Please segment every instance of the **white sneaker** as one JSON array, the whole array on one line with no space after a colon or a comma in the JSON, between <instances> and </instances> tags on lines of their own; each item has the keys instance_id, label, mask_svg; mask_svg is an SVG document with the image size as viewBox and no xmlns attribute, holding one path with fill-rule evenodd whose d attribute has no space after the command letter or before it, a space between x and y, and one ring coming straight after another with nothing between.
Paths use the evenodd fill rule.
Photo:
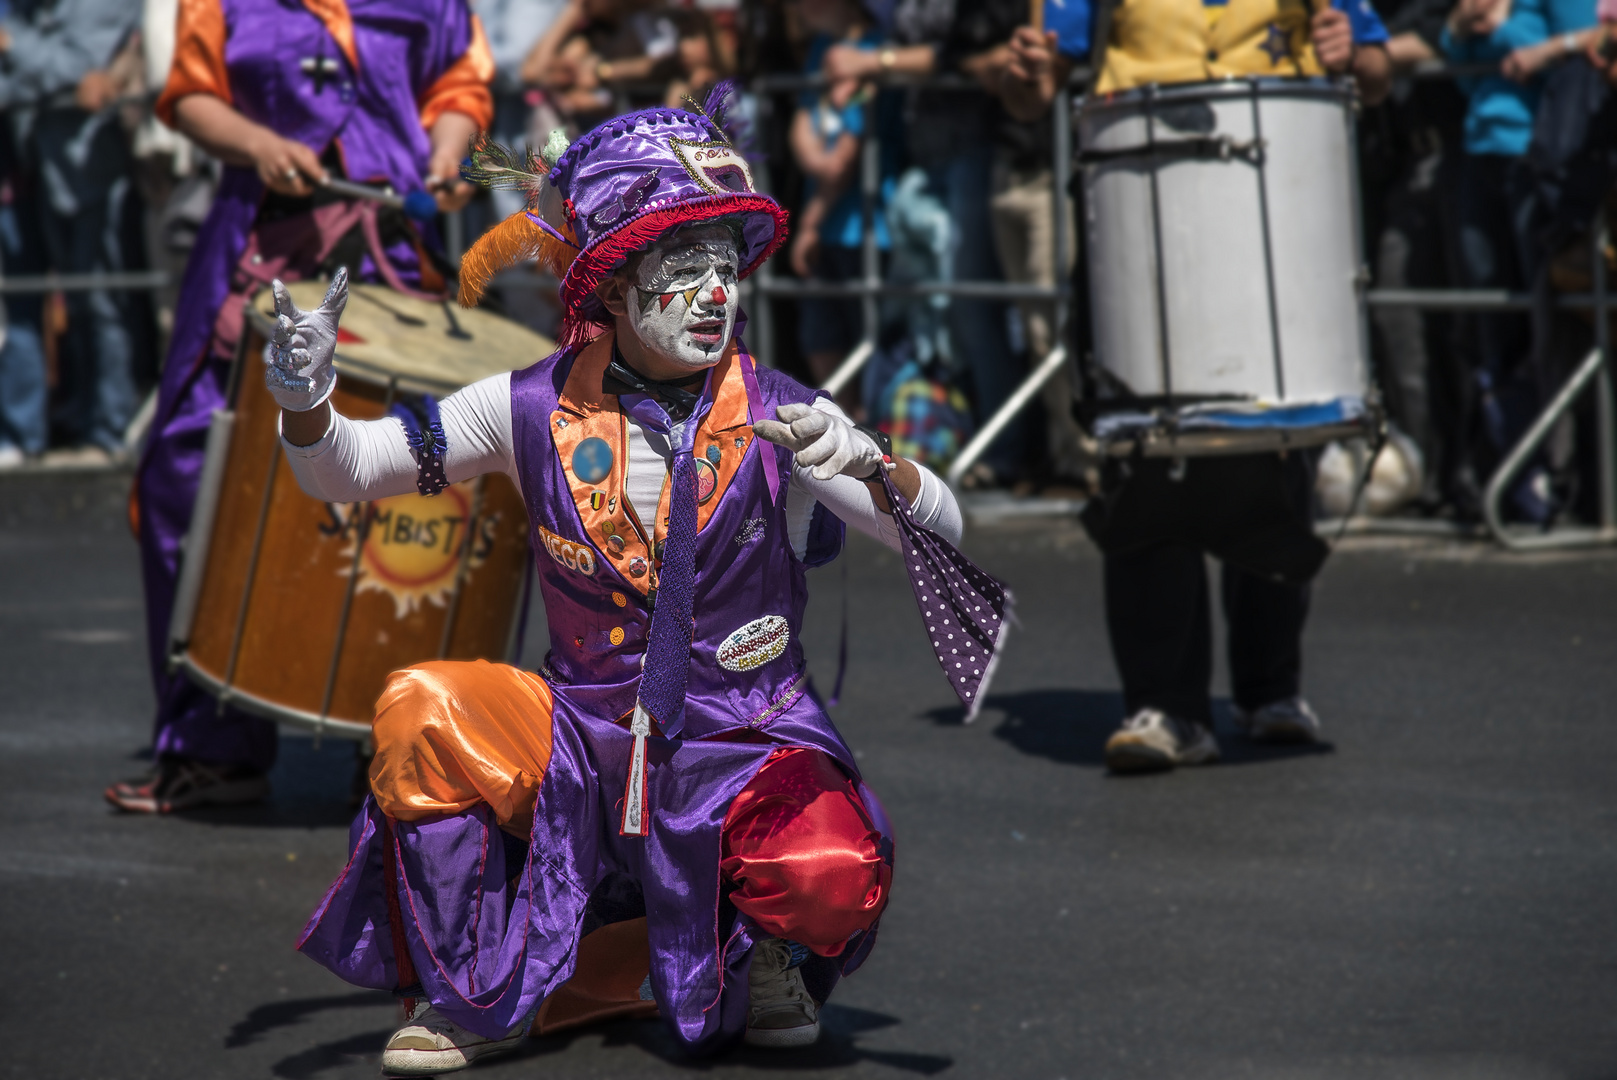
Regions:
<instances>
[{"instance_id":1,"label":"white sneaker","mask_svg":"<svg viewBox=\"0 0 1617 1080\"><path fill-rule=\"evenodd\" d=\"M811 1045L819 1037L818 1007L807 992L799 969L791 967L791 948L784 939L768 938L757 942L754 946L750 971L748 1020L744 1040L749 1045L773 1048L791 1048Z\"/></svg>"},{"instance_id":2,"label":"white sneaker","mask_svg":"<svg viewBox=\"0 0 1617 1080\"><path fill-rule=\"evenodd\" d=\"M501 1039L490 1039L469 1031L444 1017L425 998L417 998L403 1025L391 1037L382 1055L382 1072L388 1076L429 1076L465 1068L479 1057L513 1048L526 1036L532 1018L525 1019L514 1027Z\"/></svg>"},{"instance_id":3,"label":"white sneaker","mask_svg":"<svg viewBox=\"0 0 1617 1080\"><path fill-rule=\"evenodd\" d=\"M23 451L18 447L9 443L0 444L0 470L12 470L19 469L26 464L26 457Z\"/></svg>"},{"instance_id":4,"label":"white sneaker","mask_svg":"<svg viewBox=\"0 0 1617 1080\"><path fill-rule=\"evenodd\" d=\"M1232 715L1235 725L1251 739L1258 742L1282 744L1307 744L1319 742L1321 727L1319 719L1305 699L1296 696L1266 705L1251 712L1232 705Z\"/></svg>"},{"instance_id":5,"label":"white sneaker","mask_svg":"<svg viewBox=\"0 0 1617 1080\"><path fill-rule=\"evenodd\" d=\"M1106 765L1114 772L1139 772L1169 769L1181 765L1193 765L1216 761L1220 755L1219 747L1211 731L1199 723L1175 719L1157 709L1145 708L1132 715L1107 741L1104 754Z\"/></svg>"}]
</instances>

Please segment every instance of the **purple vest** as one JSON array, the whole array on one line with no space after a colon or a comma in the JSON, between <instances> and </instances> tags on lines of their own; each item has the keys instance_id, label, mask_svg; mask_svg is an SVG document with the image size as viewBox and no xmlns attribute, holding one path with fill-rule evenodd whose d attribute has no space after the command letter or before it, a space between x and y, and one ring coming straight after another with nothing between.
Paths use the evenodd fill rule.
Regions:
<instances>
[{"instance_id":1,"label":"purple vest","mask_svg":"<svg viewBox=\"0 0 1617 1080\"><path fill-rule=\"evenodd\" d=\"M657 549L666 529L667 491L659 508L628 508L623 487L627 426L614 397L601 395L601 374L612 351L608 334L579 352L530 367L512 376L513 439L551 637L546 676L592 714L612 720L632 711L651 619L650 597L657 583ZM816 508L805 560L799 560L787 544L784 494L789 477L790 453L754 437L738 350L714 369L712 400L694 439L700 465L694 635L684 738L700 738L746 726L761 728L802 690L804 663L799 633L807 597L805 568L831 561L843 546L843 524L822 508ZM812 401L818 394L773 370L758 371L761 405L771 416L779 403ZM776 469L781 497L773 501L763 470Z\"/></svg>"}]
</instances>

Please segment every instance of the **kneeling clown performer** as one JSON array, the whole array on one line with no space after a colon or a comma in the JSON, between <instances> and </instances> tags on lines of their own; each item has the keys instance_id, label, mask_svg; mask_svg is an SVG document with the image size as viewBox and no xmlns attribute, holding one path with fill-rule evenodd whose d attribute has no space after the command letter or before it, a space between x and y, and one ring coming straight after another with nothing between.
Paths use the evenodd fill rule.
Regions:
<instances>
[{"instance_id":1,"label":"kneeling clown performer","mask_svg":"<svg viewBox=\"0 0 1617 1080\"><path fill-rule=\"evenodd\" d=\"M480 473L504 470L520 487L527 509L552 647L538 673L486 662L428 662L393 674L375 709L371 794L351 829L351 860L314 913L297 947L345 979L401 997L403 1024L384 1049L384 1072L410 1076L454 1070L524 1037L603 1017L659 1014L681 1044L699 1054L736 1042L798 1048L818 1038L818 1011L836 982L869 955L892 882L893 830L808 681L799 633L807 597L805 571L837 556L848 523L900 551L934 649L962 703L974 713L1009 618L1007 592L955 550L962 526L955 498L933 473L891 455L882 435L854 425L830 399L754 362L739 339L737 283L785 241L785 212L754 188L746 162L727 141L713 97L704 110L651 110L616 118L567 145L560 135L524 162L487 143L476 149L468 176L527 189L529 207L486 234L462 263L462 302L470 302L503 265L539 258L556 270L567 312L558 352L528 368L476 383L419 412L356 423L326 404L346 281L339 273L319 310L299 313L277 283L277 329L266 351L266 380L281 406L284 449L305 492L328 501L368 500L415 490L428 494Z\"/></svg>"}]
</instances>

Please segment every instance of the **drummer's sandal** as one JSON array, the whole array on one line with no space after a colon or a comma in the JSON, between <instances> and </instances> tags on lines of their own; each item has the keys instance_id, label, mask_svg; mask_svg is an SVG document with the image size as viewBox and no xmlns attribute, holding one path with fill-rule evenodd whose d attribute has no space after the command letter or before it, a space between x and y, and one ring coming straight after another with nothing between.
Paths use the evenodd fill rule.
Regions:
<instances>
[{"instance_id":1,"label":"drummer's sandal","mask_svg":"<svg viewBox=\"0 0 1617 1080\"><path fill-rule=\"evenodd\" d=\"M105 790L104 796L113 805L125 811L139 813L167 813L209 805L231 805L261 801L269 795L269 780L264 774L211 765L188 759L171 758L165 760L145 777L113 784Z\"/></svg>"}]
</instances>

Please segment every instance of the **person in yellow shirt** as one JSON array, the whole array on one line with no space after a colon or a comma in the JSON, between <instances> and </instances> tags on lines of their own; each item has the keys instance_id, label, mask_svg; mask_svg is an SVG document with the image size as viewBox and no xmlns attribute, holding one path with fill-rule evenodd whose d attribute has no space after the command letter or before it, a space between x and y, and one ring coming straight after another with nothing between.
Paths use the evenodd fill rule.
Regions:
<instances>
[{"instance_id":1,"label":"person in yellow shirt","mask_svg":"<svg viewBox=\"0 0 1617 1080\"><path fill-rule=\"evenodd\" d=\"M1304 453L1197 458L1175 472L1166 458L1107 465L1102 488L1083 513L1084 525L1103 553L1107 622L1128 718L1106 743L1106 763L1115 772L1147 771L1210 762L1221 756L1213 730L1211 601L1204 560L1209 553L1222 560L1221 598L1227 621L1234 721L1248 737L1265 742L1315 743L1320 739L1320 721L1301 693L1301 639L1312 579L1329 551L1312 531L1313 454ZM1352 76L1365 103L1381 101L1391 85L1385 28L1366 0L1334 0L1311 9L1299 0L1125 0L1095 12L1084 9L1089 0L1066 0L1065 18L1078 18L1101 47L1088 49L1097 70L1095 92L1104 94L1156 83L1187 83L1233 77ZM1000 94L1011 114L1029 120L1041 114L1067 82L1073 63L1056 48L1058 31L1021 27L1013 37ZM1074 54L1070 29L1061 35L1067 56Z\"/></svg>"}]
</instances>

